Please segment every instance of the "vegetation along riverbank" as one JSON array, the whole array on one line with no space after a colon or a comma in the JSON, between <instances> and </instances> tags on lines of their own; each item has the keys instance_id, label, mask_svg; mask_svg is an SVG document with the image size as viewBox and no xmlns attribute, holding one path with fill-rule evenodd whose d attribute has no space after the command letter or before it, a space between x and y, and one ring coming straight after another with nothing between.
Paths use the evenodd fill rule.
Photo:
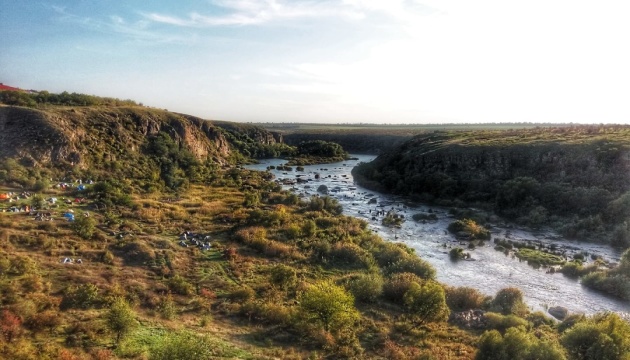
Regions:
<instances>
[{"instance_id":1,"label":"vegetation along riverbank","mask_svg":"<svg viewBox=\"0 0 630 360\"><path fill-rule=\"evenodd\" d=\"M369 230L365 221L342 215L338 201L325 195L303 198L281 189L270 173L246 170L238 165L258 158L298 152L272 132L253 126L210 121L142 106L130 102L71 94L41 94L3 95L0 110L0 263L0 358L15 359L308 359L506 359L628 359L630 352L630 325L616 314L572 315L558 321L524 306L521 289L506 288L489 297L470 287L447 287L436 281L436 270L409 247L385 241ZM607 170L599 170L609 195L601 208L593 204L575 219L576 224L598 215L592 211L625 211L623 183ZM593 281L607 287L629 275L630 255L627 251L616 269L592 273ZM544 204L536 203L527 211L520 208L521 191L510 197L511 185L520 190L530 180L518 180L517 184L494 183L504 193L498 198L516 205L516 218ZM601 159L614 168L621 165L613 155L610 146ZM344 156L343 148L317 142L315 149L333 149L332 154ZM602 218L601 233L621 225ZM483 196L467 196L464 184L459 197L480 203ZM547 204L545 221L551 221L556 209ZM365 165L358 171L377 185L381 179L368 176ZM464 228L484 236L482 230L466 222ZM584 174L582 191L589 195L588 174ZM324 156L316 150L308 150L307 155ZM455 202L455 193L444 198Z\"/></svg>"}]
</instances>

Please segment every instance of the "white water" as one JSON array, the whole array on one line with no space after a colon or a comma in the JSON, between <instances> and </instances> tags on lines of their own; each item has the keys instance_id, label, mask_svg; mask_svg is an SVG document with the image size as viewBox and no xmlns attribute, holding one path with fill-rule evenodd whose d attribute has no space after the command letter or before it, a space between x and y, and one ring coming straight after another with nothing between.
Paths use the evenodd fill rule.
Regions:
<instances>
[{"instance_id":1,"label":"white water","mask_svg":"<svg viewBox=\"0 0 630 360\"><path fill-rule=\"evenodd\" d=\"M452 220L446 209L406 203L404 198L370 191L354 184L350 169L360 162L370 162L375 156L361 155L351 155L359 159L330 164L304 166L304 172L292 171L270 170L279 179L296 179L297 175L310 180L306 183L282 186L306 197L316 194L317 186L326 185L329 190L339 189L329 195L336 198L344 207L344 214L368 221L370 229L386 240L401 242L415 249L418 255L429 262L436 268L438 280L447 285L473 287L489 295L494 295L498 290L508 287L518 287L524 292L526 301L533 310L543 310L548 306L565 306L570 312L590 314L605 311L615 311L630 319L630 303L609 297L581 286L578 281L567 278L560 274L547 274L544 268L537 270L518 260L493 249L494 244L488 241L486 246L466 251L471 253L473 261L462 261L454 262L449 259L448 252L451 247L460 245L458 241L445 230ZM549 233L541 235L522 229L494 227L493 236L504 238L508 230L511 240L535 240L547 244L555 243L572 249L598 255L609 261L618 262L621 254L608 246L566 240L555 237L549 239ZM373 212L393 208L407 218L401 228L394 230L381 225L382 216L372 221ZM410 218L413 214L430 210L439 216L436 222L419 223ZM247 165L247 169L264 170L271 165L275 166L285 163L280 159L268 159L254 165ZM367 204L371 198L377 198L377 204ZM320 174L320 179L315 179L315 173Z\"/></svg>"}]
</instances>

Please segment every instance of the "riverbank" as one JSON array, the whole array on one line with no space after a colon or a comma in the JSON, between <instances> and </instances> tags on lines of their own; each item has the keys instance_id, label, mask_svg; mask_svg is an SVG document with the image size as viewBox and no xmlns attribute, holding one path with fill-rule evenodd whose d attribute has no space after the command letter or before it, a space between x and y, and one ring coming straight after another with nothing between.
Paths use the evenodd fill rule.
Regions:
<instances>
[{"instance_id":1,"label":"riverbank","mask_svg":"<svg viewBox=\"0 0 630 360\"><path fill-rule=\"evenodd\" d=\"M355 184L350 170L359 163L371 161L375 156L363 155L350 155L358 159L323 166L317 165L304 166L304 172L271 171L279 181L303 178L302 182L295 181L283 187L293 189L299 196L306 197L317 194L316 189L321 185L326 185L330 191L329 195L337 199L343 207L344 213L367 221L370 229L388 241L401 242L415 249L418 255L430 262L436 268L438 281L451 286L471 286L490 296L505 287L517 287L524 292L527 304L534 310L544 310L553 306L565 306L570 312L591 314L603 311L614 311L627 316L630 311L630 304L582 287L578 281L566 277L558 273L548 275L544 269L535 269L518 259L494 250L492 241L469 251L472 257L471 261L452 262L447 254L452 247L461 246L459 241L446 230L453 218L448 209L412 203L403 197L378 193ZM534 241L565 248L569 251L595 254L610 262L618 262L622 253L606 245L587 243L564 239L553 232L532 231L519 227L498 224L492 227L492 237L508 238L520 241ZM380 210L387 210L395 208L406 218L398 230L381 225L382 216L375 213ZM278 165L284 160L272 159L247 167L251 169L264 170L269 166ZM430 213L437 217L436 221L417 222L412 219L412 215L418 213Z\"/></svg>"}]
</instances>

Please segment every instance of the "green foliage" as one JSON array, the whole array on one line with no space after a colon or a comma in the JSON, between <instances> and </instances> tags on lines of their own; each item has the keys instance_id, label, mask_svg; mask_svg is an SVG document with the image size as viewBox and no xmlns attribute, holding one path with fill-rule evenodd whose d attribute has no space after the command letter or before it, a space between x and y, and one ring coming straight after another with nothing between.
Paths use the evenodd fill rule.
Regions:
<instances>
[{"instance_id":1,"label":"green foliage","mask_svg":"<svg viewBox=\"0 0 630 360\"><path fill-rule=\"evenodd\" d=\"M320 140L314 140L312 141L306 141L299 144L297 148L298 154L302 155L324 157L334 158L338 157L343 158L347 157L348 155L339 144L331 142Z\"/></svg>"},{"instance_id":2,"label":"green foliage","mask_svg":"<svg viewBox=\"0 0 630 360\"><path fill-rule=\"evenodd\" d=\"M449 313L449 309L446 303L444 288L439 284L433 281L427 281L420 284L413 282L405 294L404 293L403 299L408 315L417 326L423 324L427 321L433 322L447 320Z\"/></svg>"},{"instance_id":3,"label":"green foliage","mask_svg":"<svg viewBox=\"0 0 630 360\"><path fill-rule=\"evenodd\" d=\"M404 222L404 218L401 216L390 210L382 220L382 225L389 227L395 227L399 228L401 227L403 222Z\"/></svg>"},{"instance_id":4,"label":"green foliage","mask_svg":"<svg viewBox=\"0 0 630 360\"><path fill-rule=\"evenodd\" d=\"M455 261L465 259L471 256L470 255L469 253L464 252L464 249L457 247L454 248L452 248L449 252L449 257L450 259Z\"/></svg>"},{"instance_id":5,"label":"green foliage","mask_svg":"<svg viewBox=\"0 0 630 360\"><path fill-rule=\"evenodd\" d=\"M572 359L581 360L594 360L598 359L617 360L626 360L630 358L630 325L613 313L597 315L579 322L568 330L562 337L561 341L567 350Z\"/></svg>"},{"instance_id":6,"label":"green foliage","mask_svg":"<svg viewBox=\"0 0 630 360\"><path fill-rule=\"evenodd\" d=\"M137 106L138 104L131 100L122 100L114 98L100 97L84 94L63 92L58 94L43 91L36 93L30 93L18 91L0 91L0 102L8 105L25 106L34 107L38 105L54 105L77 106Z\"/></svg>"},{"instance_id":7,"label":"green foliage","mask_svg":"<svg viewBox=\"0 0 630 360\"><path fill-rule=\"evenodd\" d=\"M566 358L561 348L555 342L545 339L540 339L529 333L522 327L515 327L507 330L504 336L495 330L485 332L482 336L478 345L479 349L475 358L477 360L562 360Z\"/></svg>"},{"instance_id":8,"label":"green foliage","mask_svg":"<svg viewBox=\"0 0 630 360\"><path fill-rule=\"evenodd\" d=\"M584 239L597 239L603 242L614 240L616 246L625 247L630 243L628 226L618 228L616 235L611 237L612 229L626 221L630 213L630 195L624 195L630 188L624 154L630 146L629 129L624 126L579 126L568 128L544 128L502 131L434 132L419 135L396 148L384 153L369 164L361 164L352 170L357 183L373 189L411 196L423 201L448 206L467 206L484 207L512 220L534 227L552 225L566 236Z\"/></svg>"},{"instance_id":9,"label":"green foliage","mask_svg":"<svg viewBox=\"0 0 630 360\"><path fill-rule=\"evenodd\" d=\"M96 220L92 217L88 216L84 216L84 214L78 214L75 219L72 223L72 228L77 235L84 239L91 239L96 229Z\"/></svg>"},{"instance_id":10,"label":"green foliage","mask_svg":"<svg viewBox=\"0 0 630 360\"><path fill-rule=\"evenodd\" d=\"M164 132L160 132L155 136L150 138L145 152L150 156L158 163L160 170L160 177L166 186L174 190L187 187L189 182L188 178L194 178L196 169L199 165L199 163L192 153L172 139L170 135Z\"/></svg>"},{"instance_id":11,"label":"green foliage","mask_svg":"<svg viewBox=\"0 0 630 360\"><path fill-rule=\"evenodd\" d=\"M249 192L245 194L244 199L243 206L249 208L251 208L259 205L260 203L260 197L259 193L255 192Z\"/></svg>"},{"instance_id":12,"label":"green foliage","mask_svg":"<svg viewBox=\"0 0 630 360\"><path fill-rule=\"evenodd\" d=\"M505 315L515 314L516 315L524 315L527 311L527 307L523 300L523 294L521 290L517 288L512 287L510 288L506 288L499 290L495 296L491 304L491 308Z\"/></svg>"},{"instance_id":13,"label":"green foliage","mask_svg":"<svg viewBox=\"0 0 630 360\"><path fill-rule=\"evenodd\" d=\"M522 327L528 327L528 321L518 316L510 314L508 315L504 315L496 313L491 312L487 312L485 315L487 325L486 325L488 329L498 330L503 333L509 328Z\"/></svg>"},{"instance_id":14,"label":"green foliage","mask_svg":"<svg viewBox=\"0 0 630 360\"><path fill-rule=\"evenodd\" d=\"M399 273L412 273L418 276L423 279L428 280L436 279L436 272L432 265L426 261L421 259L414 255L408 255L387 267L383 270L388 274Z\"/></svg>"},{"instance_id":15,"label":"green foliage","mask_svg":"<svg viewBox=\"0 0 630 360\"><path fill-rule=\"evenodd\" d=\"M521 248L515 253L516 257L527 262L532 265L537 266L544 265L542 266L559 265L564 264L565 261L563 257L545 252L544 251L525 248Z\"/></svg>"},{"instance_id":16,"label":"green foliage","mask_svg":"<svg viewBox=\"0 0 630 360\"><path fill-rule=\"evenodd\" d=\"M357 301L368 303L374 302L380 297L383 292L384 280L379 274L360 274L350 280L348 287L350 291L354 296Z\"/></svg>"},{"instance_id":17,"label":"green foliage","mask_svg":"<svg viewBox=\"0 0 630 360\"><path fill-rule=\"evenodd\" d=\"M489 240L491 236L490 232L482 226L478 224L473 220L469 219L465 219L461 220L457 220L448 225L448 230L451 232L456 234L463 233L471 239L474 240Z\"/></svg>"},{"instance_id":18,"label":"green foliage","mask_svg":"<svg viewBox=\"0 0 630 360\"><path fill-rule=\"evenodd\" d=\"M296 284L297 280L297 274L295 269L289 266L283 264L279 264L270 269L270 279L271 283L279 287L280 289L287 290L291 288Z\"/></svg>"},{"instance_id":19,"label":"green foliage","mask_svg":"<svg viewBox=\"0 0 630 360\"><path fill-rule=\"evenodd\" d=\"M93 284L90 283L77 286L73 285L68 286L64 291L63 298L61 304L61 308L71 308L88 309L100 303L101 299L99 292L99 288Z\"/></svg>"},{"instance_id":20,"label":"green foliage","mask_svg":"<svg viewBox=\"0 0 630 360\"><path fill-rule=\"evenodd\" d=\"M116 343L119 343L122 338L133 330L136 324L135 315L133 310L124 298L118 298L120 297L114 299L110 305L105 317L108 328L116 335Z\"/></svg>"},{"instance_id":21,"label":"green foliage","mask_svg":"<svg viewBox=\"0 0 630 360\"><path fill-rule=\"evenodd\" d=\"M330 281L321 281L312 285L300 295L298 302L300 315L309 322L317 323L326 331L331 331L336 332L344 328L351 327L359 318L359 314L354 305L354 297L341 287L336 285Z\"/></svg>"},{"instance_id":22,"label":"green foliage","mask_svg":"<svg viewBox=\"0 0 630 360\"><path fill-rule=\"evenodd\" d=\"M167 280L167 285L170 291L177 294L184 295L190 295L194 293L194 286L188 282L185 278L179 275L176 275L171 278Z\"/></svg>"},{"instance_id":23,"label":"green foliage","mask_svg":"<svg viewBox=\"0 0 630 360\"><path fill-rule=\"evenodd\" d=\"M403 303L403 298L405 293L411 288L412 284L422 282L422 279L416 275L412 273L396 273L386 280L383 287L383 294L385 298L389 300L394 302Z\"/></svg>"},{"instance_id":24,"label":"green foliage","mask_svg":"<svg viewBox=\"0 0 630 360\"><path fill-rule=\"evenodd\" d=\"M211 341L204 337L196 334L184 331L170 332L161 338L159 342L149 350L149 360L183 360L187 359L204 360L214 359L219 351Z\"/></svg>"},{"instance_id":25,"label":"green foliage","mask_svg":"<svg viewBox=\"0 0 630 360\"><path fill-rule=\"evenodd\" d=\"M131 188L119 181L114 179L110 179L105 181L99 182L87 190L86 194L96 200L108 206L118 205L130 207L133 204L130 196Z\"/></svg>"},{"instance_id":26,"label":"green foliage","mask_svg":"<svg viewBox=\"0 0 630 360\"><path fill-rule=\"evenodd\" d=\"M474 288L468 287L446 287L446 302L450 309L456 312L474 309L479 309L484 308L489 298Z\"/></svg>"},{"instance_id":27,"label":"green foliage","mask_svg":"<svg viewBox=\"0 0 630 360\"><path fill-rule=\"evenodd\" d=\"M333 215L339 215L342 213L343 209L336 199L328 196L319 197L317 196L312 196L309 201L306 205L308 210L315 211L324 211L329 213Z\"/></svg>"}]
</instances>

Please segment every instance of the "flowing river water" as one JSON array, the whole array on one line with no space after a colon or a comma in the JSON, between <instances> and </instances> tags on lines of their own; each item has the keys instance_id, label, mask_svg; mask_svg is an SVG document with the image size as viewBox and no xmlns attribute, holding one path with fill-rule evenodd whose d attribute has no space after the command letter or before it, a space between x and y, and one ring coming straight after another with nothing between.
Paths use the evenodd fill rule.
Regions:
<instances>
[{"instance_id":1,"label":"flowing river water","mask_svg":"<svg viewBox=\"0 0 630 360\"><path fill-rule=\"evenodd\" d=\"M493 295L502 288L517 287L523 291L525 300L532 310L544 310L549 307L560 306L567 308L570 313L592 314L598 312L613 311L630 320L630 303L615 299L581 286L577 280L568 278L559 273L550 274L544 269L535 269L514 257L495 250L492 241L467 252L471 254L471 260L452 262L447 252L454 246L467 247L446 230L449 224L454 220L447 209L408 202L406 198L371 191L355 184L350 170L360 162L369 162L376 157L371 155L350 155L359 160L350 160L338 163L303 166L305 171L297 171L295 166L292 171L270 170L280 182L286 181L283 188L292 190L306 198L317 194L317 187L325 184L329 190L329 196L336 198L343 207L344 214L362 219L369 223L369 228L387 241L401 242L414 249L419 256L433 265L437 271L437 279L447 285L473 287L488 295ZM492 237L506 238L519 241L536 241L547 245L556 244L571 253L580 252L597 255L610 262L618 263L621 253L608 246L563 239L549 232L539 233L506 225L492 227ZM381 225L382 216L374 217L376 212L391 209L404 216L406 220L399 229L392 229ZM268 159L254 165L246 165L248 169L265 171L268 166L276 166L286 163L281 159ZM435 221L415 222L411 215L430 210L439 218ZM301 183L287 184L299 178L304 179Z\"/></svg>"}]
</instances>

